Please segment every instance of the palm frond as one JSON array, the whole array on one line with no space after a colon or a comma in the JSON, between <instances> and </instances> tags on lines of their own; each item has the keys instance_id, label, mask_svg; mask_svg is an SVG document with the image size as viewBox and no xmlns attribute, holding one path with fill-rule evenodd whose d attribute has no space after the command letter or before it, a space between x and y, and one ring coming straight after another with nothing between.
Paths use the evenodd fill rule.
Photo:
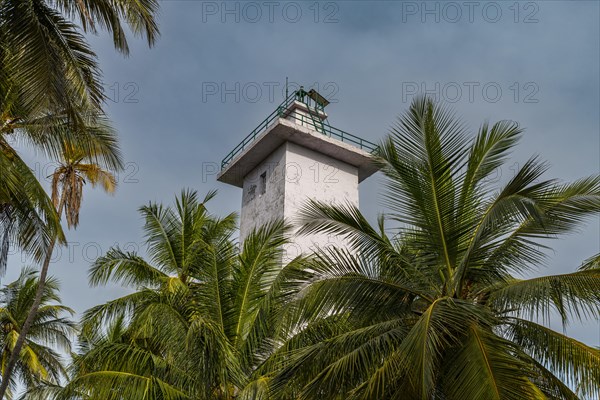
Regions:
<instances>
[{"instance_id":1,"label":"palm frond","mask_svg":"<svg viewBox=\"0 0 600 400\"><path fill-rule=\"evenodd\" d=\"M568 274L545 276L523 280L515 280L505 283L501 283L497 287L484 290L490 305L501 312L513 312L520 316L525 316L529 318L539 318L548 322L552 311L558 312L564 324L568 323L570 317L580 320L590 317L597 318L600 314L600 293L598 289L600 285L600 270L593 269L585 271L580 271Z\"/></svg>"},{"instance_id":2,"label":"palm frond","mask_svg":"<svg viewBox=\"0 0 600 400\"><path fill-rule=\"evenodd\" d=\"M105 255L98 257L90 268L89 273L89 282L91 286L105 285L111 280L115 282L119 282L125 286L144 287L142 286L155 287L161 284L167 277L166 273L148 264L143 258L132 252L126 252L118 248L111 248Z\"/></svg>"},{"instance_id":3,"label":"palm frond","mask_svg":"<svg viewBox=\"0 0 600 400\"><path fill-rule=\"evenodd\" d=\"M591 398L598 397L600 393L600 371L598 367L600 363L600 350L589 346L565 335L533 322L518 318L508 318L508 333L513 341L519 345L524 351L543 365L559 378L572 387L578 387L582 395Z\"/></svg>"},{"instance_id":4,"label":"palm frond","mask_svg":"<svg viewBox=\"0 0 600 400\"><path fill-rule=\"evenodd\" d=\"M484 329L474 324L469 329L467 338L457 350L449 362L445 378L445 392L449 398L496 399L527 399L536 400L545 397L540 397L540 391L529 381L528 377L531 373L528 365L513 356L512 351L513 344L497 336L489 330Z\"/></svg>"}]
</instances>

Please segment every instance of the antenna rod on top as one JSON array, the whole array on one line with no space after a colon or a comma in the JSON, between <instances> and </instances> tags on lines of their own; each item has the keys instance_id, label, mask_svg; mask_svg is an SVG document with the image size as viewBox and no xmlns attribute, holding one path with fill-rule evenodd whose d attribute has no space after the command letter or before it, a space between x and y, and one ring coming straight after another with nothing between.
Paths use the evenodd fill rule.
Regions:
<instances>
[{"instance_id":1,"label":"antenna rod on top","mask_svg":"<svg viewBox=\"0 0 600 400\"><path fill-rule=\"evenodd\" d=\"M285 84L286 92L286 100L288 97L288 78L286 75L286 86Z\"/></svg>"}]
</instances>

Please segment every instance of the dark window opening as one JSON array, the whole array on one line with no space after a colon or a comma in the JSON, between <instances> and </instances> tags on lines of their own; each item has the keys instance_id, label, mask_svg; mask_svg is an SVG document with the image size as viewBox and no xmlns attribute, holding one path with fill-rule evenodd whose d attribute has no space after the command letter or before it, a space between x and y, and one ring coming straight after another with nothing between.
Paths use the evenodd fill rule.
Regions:
<instances>
[{"instance_id":1,"label":"dark window opening","mask_svg":"<svg viewBox=\"0 0 600 400\"><path fill-rule=\"evenodd\" d=\"M265 194L266 190L266 171L260 175L259 194Z\"/></svg>"}]
</instances>

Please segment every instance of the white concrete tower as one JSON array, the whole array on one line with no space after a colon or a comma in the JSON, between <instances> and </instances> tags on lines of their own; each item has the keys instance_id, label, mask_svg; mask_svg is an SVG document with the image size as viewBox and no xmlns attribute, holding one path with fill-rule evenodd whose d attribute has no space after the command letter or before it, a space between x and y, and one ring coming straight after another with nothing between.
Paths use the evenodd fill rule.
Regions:
<instances>
[{"instance_id":1,"label":"white concrete tower","mask_svg":"<svg viewBox=\"0 0 600 400\"><path fill-rule=\"evenodd\" d=\"M377 147L372 143L330 126L324 108L329 102L313 89L308 92L301 88L289 96L284 102L223 159L217 180L243 188L240 228L241 243L251 230L273 219L282 218L293 223L298 211L308 199L340 204L349 202L358 206L359 200L358 184L378 170L373 164L370 154ZM290 259L302 252L306 254L318 246L330 244L343 244L340 238L319 235L296 236L286 250L286 258Z\"/></svg>"}]
</instances>

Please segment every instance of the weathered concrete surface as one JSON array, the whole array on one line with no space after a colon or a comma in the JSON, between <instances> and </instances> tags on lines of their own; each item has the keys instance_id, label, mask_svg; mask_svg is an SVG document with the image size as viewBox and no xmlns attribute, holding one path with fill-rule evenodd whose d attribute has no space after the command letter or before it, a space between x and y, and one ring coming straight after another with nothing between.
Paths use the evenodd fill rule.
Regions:
<instances>
[{"instance_id":1,"label":"weathered concrete surface","mask_svg":"<svg viewBox=\"0 0 600 400\"><path fill-rule=\"evenodd\" d=\"M296 223L298 219L298 211L311 199L331 204L352 204L358 207L358 168L294 143L286 142L274 151L245 177L243 184L242 209L240 227L240 239L242 243L251 230L277 218L283 218L289 222ZM286 259L290 259L302 253L306 254L316 249L317 246L338 245L345 244L339 237L321 234L299 236L294 233L293 242L286 247Z\"/></svg>"},{"instance_id":2,"label":"weathered concrete surface","mask_svg":"<svg viewBox=\"0 0 600 400\"><path fill-rule=\"evenodd\" d=\"M284 218L296 225L298 217L298 212L306 203L310 199L330 204L351 204L358 207L359 203L358 178L358 168L315 151L289 142L286 145L286 168L287 172L285 182ZM286 257L288 261L301 254L308 254L320 247L333 246L343 246L347 244L338 236L322 234L314 234L310 235L294 235L293 242L286 247Z\"/></svg>"},{"instance_id":3,"label":"weathered concrete surface","mask_svg":"<svg viewBox=\"0 0 600 400\"><path fill-rule=\"evenodd\" d=\"M271 220L284 218L285 182L285 168L286 146L283 144L273 152L256 167L246 175L243 181L243 188L240 227L240 240L242 243L253 228L259 227ZM260 177L265 174L265 185L264 190L262 187L263 179Z\"/></svg>"}]
</instances>

